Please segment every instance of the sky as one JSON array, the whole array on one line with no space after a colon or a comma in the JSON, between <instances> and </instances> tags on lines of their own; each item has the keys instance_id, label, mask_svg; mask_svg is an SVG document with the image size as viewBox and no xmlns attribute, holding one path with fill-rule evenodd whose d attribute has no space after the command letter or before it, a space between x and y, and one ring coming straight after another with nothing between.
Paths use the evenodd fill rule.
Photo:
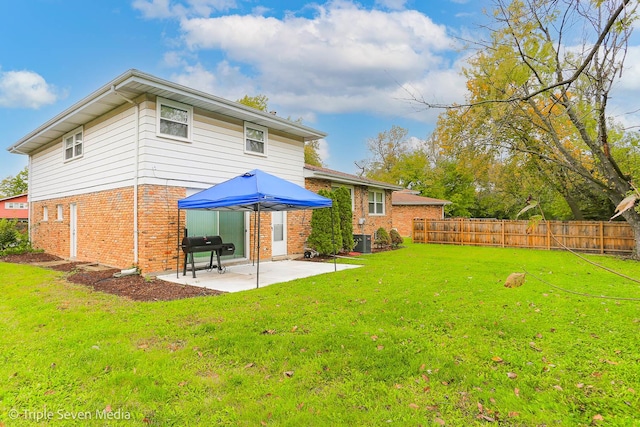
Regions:
<instances>
[{"instance_id":1,"label":"sky","mask_svg":"<svg viewBox=\"0 0 640 427\"><path fill-rule=\"evenodd\" d=\"M285 118L302 119L304 124L329 134L321 143L320 155L326 167L348 173L357 173L356 163L370 156L366 142L395 125L407 129L409 138L424 140L432 133L439 110L428 110L411 98L421 98L440 105L464 101L465 82L460 73L467 52L461 49L464 40L478 40L483 37L483 25L488 22L484 9L491 7L491 0L320 0L316 2L292 0L5 0L0 18L0 114L0 179L18 173L27 163L27 156L11 154L5 149L42 124L129 69L135 69L231 100L266 94L270 110ZM640 91L640 79L629 78L623 92L628 102L635 102ZM630 63L640 62L640 54L627 56Z\"/></svg>"}]
</instances>

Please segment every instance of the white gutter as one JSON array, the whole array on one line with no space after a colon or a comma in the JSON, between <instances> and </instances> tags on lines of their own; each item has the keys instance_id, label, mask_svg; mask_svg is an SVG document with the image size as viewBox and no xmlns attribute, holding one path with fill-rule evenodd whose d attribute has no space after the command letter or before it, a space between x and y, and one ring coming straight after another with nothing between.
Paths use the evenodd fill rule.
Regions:
<instances>
[{"instance_id":1,"label":"white gutter","mask_svg":"<svg viewBox=\"0 0 640 427\"><path fill-rule=\"evenodd\" d=\"M134 105L134 115L135 113L134 121L135 137L134 172L133 217L133 229L134 249L133 247L134 264L138 265L139 257L139 242L138 215L139 217L138 208L138 197L139 175L139 140L140 142L139 133L139 104L116 91L115 86L113 84L110 91L118 95L128 102Z\"/></svg>"}]
</instances>

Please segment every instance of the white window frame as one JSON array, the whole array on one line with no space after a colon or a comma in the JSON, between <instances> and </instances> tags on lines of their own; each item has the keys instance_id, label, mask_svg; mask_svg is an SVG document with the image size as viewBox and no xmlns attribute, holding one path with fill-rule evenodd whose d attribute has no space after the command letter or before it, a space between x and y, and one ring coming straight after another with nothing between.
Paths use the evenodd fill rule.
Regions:
<instances>
[{"instance_id":1,"label":"white window frame","mask_svg":"<svg viewBox=\"0 0 640 427\"><path fill-rule=\"evenodd\" d=\"M157 97L156 106L156 135L159 137L185 142L192 142L193 116L193 107L185 104L159 97ZM187 137L183 137L176 135L167 134L161 132L161 121L166 121L183 124L187 126ZM187 112L187 118L186 122L182 122L163 118L161 116L161 110L163 105L172 108L185 111Z\"/></svg>"},{"instance_id":2,"label":"white window frame","mask_svg":"<svg viewBox=\"0 0 640 427\"><path fill-rule=\"evenodd\" d=\"M83 157L85 149L84 144L84 139L83 128L82 126L64 135L62 139L62 150L63 160L66 162L74 160ZM67 158L67 149L71 147L71 156ZM67 140L71 138L71 146L69 147L67 145ZM80 154L77 154L78 146L80 149ZM77 137L79 134L79 140Z\"/></svg>"},{"instance_id":3,"label":"white window frame","mask_svg":"<svg viewBox=\"0 0 640 427\"><path fill-rule=\"evenodd\" d=\"M42 221L48 221L48 208L49 207L45 206L43 208L43 216Z\"/></svg>"},{"instance_id":4,"label":"white window frame","mask_svg":"<svg viewBox=\"0 0 640 427\"><path fill-rule=\"evenodd\" d=\"M381 190L368 190L368 211L369 215L375 215L380 216L385 215L385 192ZM378 212L377 205L381 206L381 212ZM374 196L372 202L371 198L372 193ZM370 211L373 203L373 212ZM379 201L377 196L381 199Z\"/></svg>"},{"instance_id":5,"label":"white window frame","mask_svg":"<svg viewBox=\"0 0 640 427\"><path fill-rule=\"evenodd\" d=\"M61 204L57 204L59 205L56 205L57 212L57 216L56 220L59 221L63 221L64 217L63 216L63 205Z\"/></svg>"},{"instance_id":6,"label":"white window frame","mask_svg":"<svg viewBox=\"0 0 640 427\"><path fill-rule=\"evenodd\" d=\"M268 152L268 128L251 123L245 121L244 126L244 130L243 141L244 153L248 154L266 157ZM254 151L247 148L248 143L246 142L249 140L255 141L263 143L263 152ZM252 138L248 138L247 133L247 128L254 130L262 132L264 141L260 141Z\"/></svg>"}]
</instances>

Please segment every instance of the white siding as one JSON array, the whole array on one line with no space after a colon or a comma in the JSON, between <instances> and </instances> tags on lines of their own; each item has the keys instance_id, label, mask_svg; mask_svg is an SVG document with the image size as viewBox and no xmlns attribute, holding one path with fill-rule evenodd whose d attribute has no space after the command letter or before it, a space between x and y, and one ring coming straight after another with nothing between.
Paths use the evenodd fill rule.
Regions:
<instances>
[{"instance_id":1,"label":"white siding","mask_svg":"<svg viewBox=\"0 0 640 427\"><path fill-rule=\"evenodd\" d=\"M267 157L244 153L244 130L242 121L195 109L191 142L178 141L156 136L155 102L147 100L140 104L139 131L139 184L167 185L203 189L253 169L260 169L303 186L304 145L301 140L291 139L276 132L269 131ZM103 117L84 126L83 141L83 157L67 162L63 160L63 149L61 139L32 156L32 164L30 198L34 201L119 188L133 185L135 170L135 107L126 104Z\"/></svg>"},{"instance_id":2,"label":"white siding","mask_svg":"<svg viewBox=\"0 0 640 427\"><path fill-rule=\"evenodd\" d=\"M83 157L66 162L64 162L62 140L57 141L45 149L33 155L32 160L30 198L34 201L112 189L132 185L134 176L135 134L134 107L118 109L104 118L83 126Z\"/></svg>"},{"instance_id":3,"label":"white siding","mask_svg":"<svg viewBox=\"0 0 640 427\"><path fill-rule=\"evenodd\" d=\"M202 189L236 176L241 173L254 169L260 169L303 186L304 147L303 143L269 131L268 156L258 156L244 153L243 124L240 120L225 121L222 117L198 110L195 111L193 123L193 141L189 143L158 137L155 131L155 104L147 102L141 113L140 184L149 184L192 187Z\"/></svg>"}]
</instances>

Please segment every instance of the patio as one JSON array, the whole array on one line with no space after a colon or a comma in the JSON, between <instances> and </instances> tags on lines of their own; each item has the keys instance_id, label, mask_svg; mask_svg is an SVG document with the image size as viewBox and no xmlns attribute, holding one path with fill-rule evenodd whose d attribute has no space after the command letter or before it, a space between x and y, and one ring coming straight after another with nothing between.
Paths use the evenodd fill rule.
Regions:
<instances>
[{"instance_id":1,"label":"patio","mask_svg":"<svg viewBox=\"0 0 640 427\"><path fill-rule=\"evenodd\" d=\"M216 269L210 270L201 269L196 271L197 278L193 278L190 269L184 277L181 270L177 278L175 273L158 276L158 278L166 281L188 285L202 287L227 292L236 292L255 289L256 283L257 265L250 263L226 266L226 272L220 275ZM315 262L291 260L284 260L280 261L261 261L260 266L259 286L264 287L269 285L322 274L334 272L334 264L329 262ZM336 264L337 271L360 267L359 265Z\"/></svg>"}]
</instances>

